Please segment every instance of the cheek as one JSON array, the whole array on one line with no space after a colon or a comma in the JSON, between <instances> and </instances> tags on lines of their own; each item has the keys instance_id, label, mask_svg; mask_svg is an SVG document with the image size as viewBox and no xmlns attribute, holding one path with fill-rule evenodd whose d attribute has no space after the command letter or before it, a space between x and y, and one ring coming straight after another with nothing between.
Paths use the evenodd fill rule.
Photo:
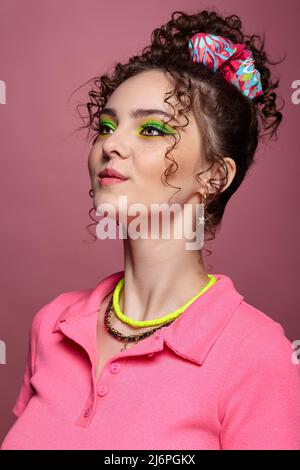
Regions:
<instances>
[{"instance_id":1,"label":"cheek","mask_svg":"<svg viewBox=\"0 0 300 470\"><path fill-rule=\"evenodd\" d=\"M91 150L89 153L87 160L88 168L90 176L91 176L91 172L94 170L95 166L95 161L96 159L93 151Z\"/></svg>"},{"instance_id":2,"label":"cheek","mask_svg":"<svg viewBox=\"0 0 300 470\"><path fill-rule=\"evenodd\" d=\"M196 173L201 172L200 163L200 155L195 152L195 145L186 145L178 146L177 150L172 152L175 161L177 162L178 166L174 166L174 170L172 167L172 171L176 170L173 174L168 177L168 182L176 187L171 190L172 196L171 202L183 203L189 199L192 194L199 189L199 183L195 177Z\"/></svg>"},{"instance_id":3,"label":"cheek","mask_svg":"<svg viewBox=\"0 0 300 470\"><path fill-rule=\"evenodd\" d=\"M149 192L156 200L155 194L161 199L165 199L172 196L176 191L176 187L182 188L180 196L192 190L193 180L193 169L196 163L196 159L192 160L192 150L195 154L195 149L188 145L183 145L177 144L177 147L172 150L166 155L166 150L173 144L173 140L169 145L164 144L163 149L160 143L155 150L153 144L147 148L143 145L136 153L138 156L134 162L134 173L136 177L136 184L139 191L141 190L148 197ZM173 163L174 159L178 166ZM168 176L165 176L165 171Z\"/></svg>"},{"instance_id":4,"label":"cheek","mask_svg":"<svg viewBox=\"0 0 300 470\"><path fill-rule=\"evenodd\" d=\"M155 184L160 181L161 176L167 166L166 161L164 156L166 152L165 147L162 150L161 145L154 146L149 144L141 147L136 153L137 156L134 161L133 165L134 169L134 173L142 180L151 180Z\"/></svg>"}]
</instances>

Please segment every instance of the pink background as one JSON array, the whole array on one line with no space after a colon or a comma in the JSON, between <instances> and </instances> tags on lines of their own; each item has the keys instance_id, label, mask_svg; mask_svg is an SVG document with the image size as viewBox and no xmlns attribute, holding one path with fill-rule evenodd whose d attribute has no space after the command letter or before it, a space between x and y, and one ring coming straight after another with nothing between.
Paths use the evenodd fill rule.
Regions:
<instances>
[{"instance_id":1,"label":"pink background","mask_svg":"<svg viewBox=\"0 0 300 470\"><path fill-rule=\"evenodd\" d=\"M93 201L88 194L90 183L87 168L88 145L85 131L74 132L82 123L74 107L87 99L88 86L84 87L68 101L71 92L89 79L110 69L115 62L125 60L149 44L151 31L169 19L172 12L178 10L192 13L205 8L217 8L222 15L239 14L247 33L266 34L266 48L274 62L288 54L283 63L275 67L273 77L281 80L278 92L285 100L284 119L278 132L279 140L261 147L256 156L257 162L242 185L227 206L221 229L215 241L205 246L214 251L212 256L206 257L206 266L213 265L212 272L229 274L246 300L283 325L290 340L300 339L298 295L298 251L299 229L297 200L299 181L299 130L300 106L292 103L292 82L300 78L298 26L300 7L299 0L277 0L275 10L273 0L202 2L198 0L105 1L101 0L0 0L0 79L6 82L6 104L0 104L1 180L1 296L0 339L6 342L6 364L0 364L0 441L15 420L11 410L20 388L27 355L29 327L34 313L55 296L65 291L91 287L108 274L123 269L122 241L84 242L92 239L84 227L92 221L87 217Z\"/></svg>"}]
</instances>

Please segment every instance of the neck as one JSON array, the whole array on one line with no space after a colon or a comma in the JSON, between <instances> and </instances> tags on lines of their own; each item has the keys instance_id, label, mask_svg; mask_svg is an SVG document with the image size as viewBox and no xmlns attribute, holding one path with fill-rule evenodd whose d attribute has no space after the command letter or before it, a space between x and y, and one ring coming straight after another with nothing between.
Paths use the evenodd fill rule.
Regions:
<instances>
[{"instance_id":1,"label":"neck","mask_svg":"<svg viewBox=\"0 0 300 470\"><path fill-rule=\"evenodd\" d=\"M162 240L140 239L134 240L126 238L124 242L124 285L120 293L119 305L122 312L135 320L145 321L161 317L179 308L198 293L209 281L204 269L202 258L198 250L185 250L183 244L184 240Z\"/></svg>"}]
</instances>

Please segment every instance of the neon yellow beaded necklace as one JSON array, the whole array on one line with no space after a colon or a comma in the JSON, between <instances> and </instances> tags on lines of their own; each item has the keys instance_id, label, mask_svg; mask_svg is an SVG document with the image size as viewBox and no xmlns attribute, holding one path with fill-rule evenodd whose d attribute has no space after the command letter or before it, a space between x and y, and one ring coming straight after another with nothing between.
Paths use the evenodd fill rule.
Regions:
<instances>
[{"instance_id":1,"label":"neon yellow beaded necklace","mask_svg":"<svg viewBox=\"0 0 300 470\"><path fill-rule=\"evenodd\" d=\"M120 292L124 284L124 278L121 279L116 286L113 293L113 305L114 311L119 320L128 324L134 327L145 327L159 325L164 323L177 317L182 313L201 295L209 289L217 280L215 276L210 274L206 274L210 279L208 283L200 290L200 292L187 302L181 307L175 311L168 314L162 317L153 320L139 321L131 318L121 312L119 305L119 298Z\"/></svg>"}]
</instances>

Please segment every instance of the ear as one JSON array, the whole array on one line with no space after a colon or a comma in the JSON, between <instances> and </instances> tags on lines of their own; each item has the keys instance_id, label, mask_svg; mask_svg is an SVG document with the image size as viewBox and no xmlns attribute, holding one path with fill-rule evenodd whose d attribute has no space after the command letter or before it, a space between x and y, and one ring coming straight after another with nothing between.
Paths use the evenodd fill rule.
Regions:
<instances>
[{"instance_id":1,"label":"ear","mask_svg":"<svg viewBox=\"0 0 300 470\"><path fill-rule=\"evenodd\" d=\"M222 188L222 192L229 187L233 180L235 176L237 170L235 161L230 157L224 157L224 164L226 165L227 169L227 181L226 185Z\"/></svg>"},{"instance_id":2,"label":"ear","mask_svg":"<svg viewBox=\"0 0 300 470\"><path fill-rule=\"evenodd\" d=\"M214 163L213 167L209 171L205 172L205 180L207 195L215 193L218 188L220 188L222 192L229 187L234 178L236 171L236 164L234 160L230 157L223 157L223 163L221 164L218 162Z\"/></svg>"}]
</instances>

